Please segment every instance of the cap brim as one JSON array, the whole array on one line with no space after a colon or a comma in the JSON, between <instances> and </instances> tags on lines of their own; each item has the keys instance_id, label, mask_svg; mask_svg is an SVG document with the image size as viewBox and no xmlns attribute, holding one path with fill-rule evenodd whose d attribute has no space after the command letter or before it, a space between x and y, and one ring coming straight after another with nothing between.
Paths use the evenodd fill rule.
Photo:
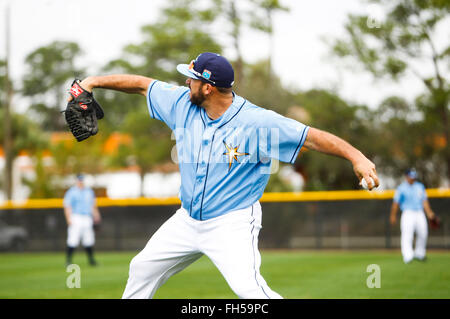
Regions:
<instances>
[{"instance_id":1,"label":"cap brim","mask_svg":"<svg viewBox=\"0 0 450 319\"><path fill-rule=\"evenodd\" d=\"M176 68L178 72L188 77L195 79L199 79L196 75L189 70L189 65L187 64L178 64Z\"/></svg>"}]
</instances>

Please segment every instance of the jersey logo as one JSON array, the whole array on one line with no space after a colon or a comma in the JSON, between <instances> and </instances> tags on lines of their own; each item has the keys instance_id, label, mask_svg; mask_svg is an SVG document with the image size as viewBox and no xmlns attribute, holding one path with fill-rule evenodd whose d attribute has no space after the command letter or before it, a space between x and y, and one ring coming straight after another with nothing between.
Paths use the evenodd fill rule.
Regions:
<instances>
[{"instance_id":1,"label":"jersey logo","mask_svg":"<svg viewBox=\"0 0 450 319\"><path fill-rule=\"evenodd\" d=\"M241 156L249 155L249 153L244 153L238 152L239 145L236 147L228 146L224 139L223 142L227 150L227 152L224 152L223 155L227 155L228 156L228 160L229 166L228 173L230 170L234 160L237 162L239 162L238 158L236 157Z\"/></svg>"}]
</instances>

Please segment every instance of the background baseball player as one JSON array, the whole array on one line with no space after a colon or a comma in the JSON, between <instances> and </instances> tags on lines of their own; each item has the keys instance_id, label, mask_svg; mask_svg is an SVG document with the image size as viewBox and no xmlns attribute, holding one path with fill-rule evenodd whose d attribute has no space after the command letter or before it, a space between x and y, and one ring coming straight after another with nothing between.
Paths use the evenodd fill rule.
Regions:
<instances>
[{"instance_id":1,"label":"background baseball player","mask_svg":"<svg viewBox=\"0 0 450 319\"><path fill-rule=\"evenodd\" d=\"M396 224L398 207L402 210L400 227L401 231L401 250L404 262L409 263L415 258L422 261L426 260L426 247L428 232L427 216L430 220L435 220L435 215L430 206L426 193L424 185L416 180L418 175L413 168L405 172L405 180L396 190L391 208L390 219L392 225ZM414 237L416 232L416 242L415 249L413 249Z\"/></svg>"},{"instance_id":2,"label":"background baseball player","mask_svg":"<svg viewBox=\"0 0 450 319\"><path fill-rule=\"evenodd\" d=\"M146 77L135 75L114 75L89 77L78 84L88 92L95 88L102 88L140 94L146 97L150 116L167 124L173 131L176 137L179 165L182 181L180 190L181 208L154 233L145 247L131 262L128 281L122 298L151 298L159 287L169 278L189 265L203 255L207 255L223 275L231 288L239 298L281 298L279 294L270 289L260 273L261 258L258 248L258 235L261 228L261 207L258 200L262 195L269 178L271 159L293 163L302 147L341 157L351 161L358 180L365 178L371 189L379 184L374 164L359 151L343 140L329 133L316 129L257 106L233 93L234 72L230 63L222 56L212 53L202 53L192 63L178 65L177 70L188 77L186 83L188 87L180 87Z\"/></svg>"},{"instance_id":3,"label":"background baseball player","mask_svg":"<svg viewBox=\"0 0 450 319\"><path fill-rule=\"evenodd\" d=\"M66 264L68 265L72 263L72 258L76 247L81 243L87 253L89 264L94 266L97 265L94 255L93 249L95 242L94 224L99 224L101 220L101 216L96 203L95 195L92 189L84 185L84 175L78 175L76 185L72 186L65 194L64 199L64 211L66 220L68 227L67 241Z\"/></svg>"}]
</instances>

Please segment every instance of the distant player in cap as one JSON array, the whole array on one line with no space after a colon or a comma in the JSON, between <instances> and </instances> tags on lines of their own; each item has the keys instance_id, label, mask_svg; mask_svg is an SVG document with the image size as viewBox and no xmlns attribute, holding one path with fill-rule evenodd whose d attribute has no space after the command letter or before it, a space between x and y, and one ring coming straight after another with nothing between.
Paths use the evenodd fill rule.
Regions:
<instances>
[{"instance_id":1,"label":"distant player in cap","mask_svg":"<svg viewBox=\"0 0 450 319\"><path fill-rule=\"evenodd\" d=\"M399 208L402 212L400 225L401 235L401 250L404 263L410 263L414 258L423 262L426 258L426 247L428 232L427 216L430 220L434 219L435 215L430 206L425 189L424 185L417 180L417 174L414 169L410 169L405 172L405 180L396 190L391 208L390 219L392 225L395 225L397 220L397 212ZM414 233L416 237L415 249L413 248L414 240Z\"/></svg>"},{"instance_id":2,"label":"distant player in cap","mask_svg":"<svg viewBox=\"0 0 450 319\"><path fill-rule=\"evenodd\" d=\"M101 220L101 216L98 209L94 192L91 188L85 186L84 179L84 175L77 175L76 185L72 186L65 194L64 199L64 210L66 221L68 226L67 239L66 262L67 266L72 263L73 254L77 246L81 243L87 254L89 264L93 266L97 265L94 255L93 249L95 242L94 224L99 224Z\"/></svg>"},{"instance_id":3,"label":"distant player in cap","mask_svg":"<svg viewBox=\"0 0 450 319\"><path fill-rule=\"evenodd\" d=\"M150 117L164 122L173 132L176 139L177 151L181 180L180 194L181 206L152 236L143 250L131 261L128 281L122 298L151 298L160 286L173 275L181 271L204 255L210 258L239 298L282 298L279 294L271 289L260 273L261 257L258 248L258 237L262 222L260 199L269 179L272 159L294 163L302 147L345 158L351 162L356 176L361 183L363 177L372 189L379 184L374 164L359 151L340 138L257 106L233 92L234 72L230 63L220 54L207 52L201 54L189 64L179 64L176 69L187 77L186 86L177 86L150 78L136 75L113 75L88 77L79 84L85 89L102 88L140 94L146 98Z\"/></svg>"}]
</instances>

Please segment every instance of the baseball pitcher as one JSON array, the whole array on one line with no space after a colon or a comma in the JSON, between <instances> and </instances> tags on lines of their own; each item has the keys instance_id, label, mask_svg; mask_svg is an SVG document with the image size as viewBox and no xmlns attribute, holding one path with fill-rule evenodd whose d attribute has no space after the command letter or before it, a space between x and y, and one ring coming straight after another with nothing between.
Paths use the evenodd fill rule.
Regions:
<instances>
[{"instance_id":1,"label":"baseball pitcher","mask_svg":"<svg viewBox=\"0 0 450 319\"><path fill-rule=\"evenodd\" d=\"M171 128L176 138L179 166L182 181L180 191L181 207L152 236L143 250L130 262L129 277L122 298L151 298L157 290L168 278L184 269L203 255L208 256L224 277L231 288L239 298L282 298L279 294L271 289L260 273L261 257L258 248L258 237L262 222L261 206L259 200L269 179L272 159L294 163L302 147L337 156L351 161L355 173L360 182L364 177L371 190L379 184L374 164L359 151L343 140L331 134L311 127L255 105L233 91L234 73L232 66L224 57L218 54L206 52L201 54L189 64L179 64L176 69L187 77L186 86L177 86L147 77L136 75L113 75L89 77L78 83L80 87L90 93L95 88L111 89L129 93L140 94L146 98L150 117L162 121ZM73 102L74 96L68 98Z\"/></svg>"}]
</instances>

